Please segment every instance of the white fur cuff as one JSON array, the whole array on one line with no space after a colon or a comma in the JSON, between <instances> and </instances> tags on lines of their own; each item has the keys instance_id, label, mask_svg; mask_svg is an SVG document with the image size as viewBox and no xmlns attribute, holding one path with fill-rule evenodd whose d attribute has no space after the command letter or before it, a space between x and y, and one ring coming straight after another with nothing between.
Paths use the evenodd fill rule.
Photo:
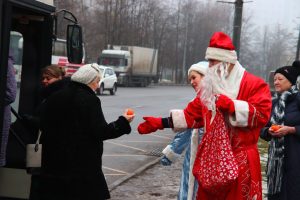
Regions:
<instances>
[{"instance_id":1,"label":"white fur cuff","mask_svg":"<svg viewBox=\"0 0 300 200\"><path fill-rule=\"evenodd\" d=\"M182 110L171 110L170 112L171 118L172 116L173 126L174 126L173 131L177 132L180 131L185 130L187 127L187 123L185 118L184 111Z\"/></svg>"},{"instance_id":2,"label":"white fur cuff","mask_svg":"<svg viewBox=\"0 0 300 200\"><path fill-rule=\"evenodd\" d=\"M176 153L172 150L170 145L169 145L161 152L172 162L174 162L180 155Z\"/></svg>"},{"instance_id":3,"label":"white fur cuff","mask_svg":"<svg viewBox=\"0 0 300 200\"><path fill-rule=\"evenodd\" d=\"M233 100L235 109L235 115L230 115L229 117L229 121L232 126L239 127L244 127L248 126L249 110L249 106L247 102L239 100Z\"/></svg>"}]
</instances>

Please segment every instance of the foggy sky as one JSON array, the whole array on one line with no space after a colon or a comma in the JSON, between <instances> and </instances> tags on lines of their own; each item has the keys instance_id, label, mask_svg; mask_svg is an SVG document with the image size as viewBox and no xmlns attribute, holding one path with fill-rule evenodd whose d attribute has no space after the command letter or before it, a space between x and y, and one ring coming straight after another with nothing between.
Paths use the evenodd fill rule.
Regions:
<instances>
[{"instance_id":1,"label":"foggy sky","mask_svg":"<svg viewBox=\"0 0 300 200\"><path fill-rule=\"evenodd\" d=\"M272 26L279 24L289 28L289 30L295 30L300 24L300 0L251 0L253 2L244 3L244 10L245 14L252 11L253 21L256 24L261 26L266 24ZM245 2L250 0L243 0Z\"/></svg>"}]
</instances>

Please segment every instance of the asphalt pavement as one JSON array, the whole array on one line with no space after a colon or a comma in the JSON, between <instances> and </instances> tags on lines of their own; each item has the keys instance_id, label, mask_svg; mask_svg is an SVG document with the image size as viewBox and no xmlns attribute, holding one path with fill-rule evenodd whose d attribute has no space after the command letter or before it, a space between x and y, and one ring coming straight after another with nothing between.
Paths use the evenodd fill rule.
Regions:
<instances>
[{"instance_id":1,"label":"asphalt pavement","mask_svg":"<svg viewBox=\"0 0 300 200\"><path fill-rule=\"evenodd\" d=\"M110 189L112 188L153 163L155 163L157 158L161 156L161 152L174 136L174 132L170 129L160 130L152 134L144 135L138 134L137 129L138 124L143 121L142 117L146 115L159 116L165 117L169 116L169 110L176 108L184 108L187 103L194 97L194 92L191 87L185 86L164 86L160 87L156 86L152 86L144 88L126 87L118 88L116 95L111 96L107 93L104 95L99 96L107 123L116 120L126 108L132 108L135 112L135 118L131 124L132 130L129 135L124 135L118 138L110 140L106 140L104 143L103 164L102 168Z\"/></svg>"},{"instance_id":2,"label":"asphalt pavement","mask_svg":"<svg viewBox=\"0 0 300 200\"><path fill-rule=\"evenodd\" d=\"M169 129L162 130L152 134L146 135L139 135L136 129L137 125L142 121L142 116L148 115L159 116L168 116L169 109L182 108L193 98L193 93L189 87L175 86L156 87L154 86L145 88L120 88L117 92L116 96L104 95L100 96L105 116L108 122L114 120L124 108L129 107L134 108L136 115L135 120L131 123L132 129L132 133L113 140L108 140L104 142L103 169L111 194L113 200L134 200L138 199L145 200L166 200L177 199L181 172L182 158L172 166L168 167L162 166L159 162L161 154L161 150L173 139L174 133ZM265 144L258 144L261 148L261 159L263 163L266 161ZM264 177L263 188L264 194L266 189Z\"/></svg>"},{"instance_id":3,"label":"asphalt pavement","mask_svg":"<svg viewBox=\"0 0 300 200\"><path fill-rule=\"evenodd\" d=\"M118 183L118 185L114 185L114 187L110 189L111 193L111 199L114 200L176 200L180 185L181 172L182 168L183 157L184 153L180 158L170 166L164 166L160 164L160 158L156 159L157 162L154 162L150 165L141 167L142 171L136 171L136 173L128 179ZM267 182L263 181L263 200L266 200L266 183Z\"/></svg>"},{"instance_id":4,"label":"asphalt pavement","mask_svg":"<svg viewBox=\"0 0 300 200\"><path fill-rule=\"evenodd\" d=\"M177 199L177 195L179 188L180 180L182 165L183 155L178 161L174 163L170 166L164 166L159 163L160 158L156 159L156 162L154 162L150 165L145 168L141 171L137 171L135 175L129 179L121 183L117 186L111 189L111 199L114 200L173 200Z\"/></svg>"}]
</instances>

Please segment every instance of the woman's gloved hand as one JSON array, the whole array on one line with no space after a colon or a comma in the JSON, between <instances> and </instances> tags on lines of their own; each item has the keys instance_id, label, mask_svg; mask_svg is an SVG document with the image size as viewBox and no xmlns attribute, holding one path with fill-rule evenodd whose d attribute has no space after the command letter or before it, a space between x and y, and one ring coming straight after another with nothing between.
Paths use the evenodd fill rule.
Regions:
<instances>
[{"instance_id":1,"label":"woman's gloved hand","mask_svg":"<svg viewBox=\"0 0 300 200\"><path fill-rule=\"evenodd\" d=\"M147 116L148 117L143 117L143 118L145 121L139 124L138 127L138 132L141 134L148 134L157 131L159 128L160 130L164 129L161 117L157 117Z\"/></svg>"}]
</instances>

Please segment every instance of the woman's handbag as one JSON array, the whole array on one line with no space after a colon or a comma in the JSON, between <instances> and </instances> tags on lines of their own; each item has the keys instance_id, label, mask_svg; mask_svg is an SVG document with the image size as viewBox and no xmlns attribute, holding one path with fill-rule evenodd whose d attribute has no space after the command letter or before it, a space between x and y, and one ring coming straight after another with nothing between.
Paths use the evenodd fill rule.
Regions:
<instances>
[{"instance_id":1,"label":"woman's handbag","mask_svg":"<svg viewBox=\"0 0 300 200\"><path fill-rule=\"evenodd\" d=\"M214 195L220 195L225 193L230 187L233 182L237 179L238 175L238 165L235 158L233 154L232 147L230 141L229 132L225 122L224 116L221 112L217 110L214 118L212 122L206 128L206 132L203 137L201 144L199 145L197 154L193 169L193 173L196 178L201 185L204 190Z\"/></svg>"},{"instance_id":2,"label":"woman's handbag","mask_svg":"<svg viewBox=\"0 0 300 200\"><path fill-rule=\"evenodd\" d=\"M40 141L41 131L39 130L38 136L37 140L35 144L27 144L26 149L26 161L27 173L34 174L38 174L40 171L41 166L42 148L42 144L40 144Z\"/></svg>"}]
</instances>

